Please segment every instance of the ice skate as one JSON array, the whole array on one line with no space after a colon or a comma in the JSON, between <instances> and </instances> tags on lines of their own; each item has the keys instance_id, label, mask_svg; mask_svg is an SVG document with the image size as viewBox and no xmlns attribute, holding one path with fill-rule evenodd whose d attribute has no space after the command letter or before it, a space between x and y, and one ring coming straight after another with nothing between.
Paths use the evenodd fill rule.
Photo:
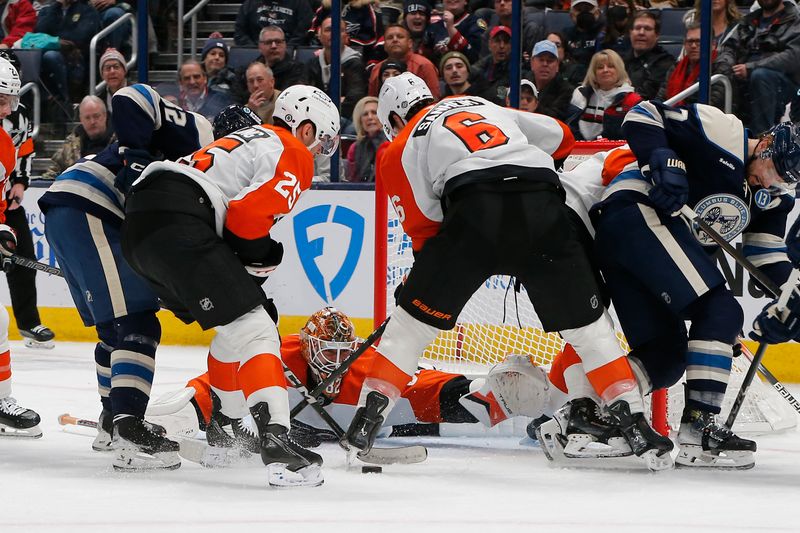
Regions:
<instances>
[{"instance_id":1,"label":"ice skate","mask_svg":"<svg viewBox=\"0 0 800 533\"><path fill-rule=\"evenodd\" d=\"M240 419L233 419L231 422L234 438L234 445L243 450L253 453L260 453L260 447L258 431L252 416L247 416Z\"/></svg>"},{"instance_id":2,"label":"ice skate","mask_svg":"<svg viewBox=\"0 0 800 533\"><path fill-rule=\"evenodd\" d=\"M212 410L209 423L205 429L206 438L209 445L215 447L219 447L230 448L234 446L234 439L231 434L232 430L226 431L225 427L230 427L232 420L221 412L221 402L217 394L212 390L210 394L212 401Z\"/></svg>"},{"instance_id":3,"label":"ice skate","mask_svg":"<svg viewBox=\"0 0 800 533\"><path fill-rule=\"evenodd\" d=\"M55 335L50 329L40 324L28 330L20 329L19 331L24 341L24 345L29 348L47 349L51 349L55 347L54 339Z\"/></svg>"},{"instance_id":4,"label":"ice skate","mask_svg":"<svg viewBox=\"0 0 800 533\"><path fill-rule=\"evenodd\" d=\"M728 469L748 469L753 467L755 463L754 456L757 447L754 441L738 437L726 426L717 421L714 414L695 408L686 407L683 412L678 439L679 450L675 461L678 466L685 467Z\"/></svg>"},{"instance_id":5,"label":"ice skate","mask_svg":"<svg viewBox=\"0 0 800 533\"><path fill-rule=\"evenodd\" d=\"M260 454L263 462L268 468L269 485L277 487L318 486L324 482L321 466L323 461L321 456L300 446L289 437L287 428L278 424L271 424L268 404L263 401L250 408L254 421L258 429L260 441Z\"/></svg>"},{"instance_id":6,"label":"ice skate","mask_svg":"<svg viewBox=\"0 0 800 533\"><path fill-rule=\"evenodd\" d=\"M100 452L113 451L113 416L111 412L103 408L98 419L97 431L98 433L92 443L92 450Z\"/></svg>"},{"instance_id":7,"label":"ice skate","mask_svg":"<svg viewBox=\"0 0 800 533\"><path fill-rule=\"evenodd\" d=\"M341 443L344 448L349 452L355 451L359 454L365 454L370 451L384 420L382 413L390 403L388 397L378 391L371 391L367 396L365 406L359 407Z\"/></svg>"},{"instance_id":8,"label":"ice skate","mask_svg":"<svg viewBox=\"0 0 800 533\"><path fill-rule=\"evenodd\" d=\"M179 447L178 443L166 438L163 428L133 416L126 415L113 422L113 444L116 454L113 464L115 469L126 471L136 471L158 469L177 469L180 465L180 459L178 453Z\"/></svg>"},{"instance_id":9,"label":"ice skate","mask_svg":"<svg viewBox=\"0 0 800 533\"><path fill-rule=\"evenodd\" d=\"M612 420L619 424L621 432L635 455L643 459L649 468L654 471L668 469L674 465L670 453L674 446L670 439L657 433L649 424L641 412L631 413L629 403L624 400L618 400L607 407Z\"/></svg>"},{"instance_id":10,"label":"ice skate","mask_svg":"<svg viewBox=\"0 0 800 533\"><path fill-rule=\"evenodd\" d=\"M39 415L31 409L27 409L19 406L14 398L8 397L0 399L0 437L39 438L42 436L42 432L38 425L40 421Z\"/></svg>"}]
</instances>

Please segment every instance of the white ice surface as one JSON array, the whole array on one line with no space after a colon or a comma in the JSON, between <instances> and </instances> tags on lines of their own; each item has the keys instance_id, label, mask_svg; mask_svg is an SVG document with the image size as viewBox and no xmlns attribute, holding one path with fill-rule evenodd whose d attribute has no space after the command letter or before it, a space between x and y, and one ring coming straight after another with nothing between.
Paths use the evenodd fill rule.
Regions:
<instances>
[{"instance_id":1,"label":"white ice surface","mask_svg":"<svg viewBox=\"0 0 800 533\"><path fill-rule=\"evenodd\" d=\"M59 343L53 351L27 349L12 342L14 393L20 403L41 413L44 437L38 440L0 439L0 532L23 531L134 531L153 532L246 531L291 532L430 531L552 531L675 532L800 531L800 439L797 432L758 438L757 466L751 471L730 472L672 471L667 472L578 470L552 467L537 447L519 447L517 438L428 438L429 460L416 466L385 466L382 474L365 475L345 467L343 453L334 444L323 447L326 480L323 487L279 490L267 488L265 469L242 466L226 470L209 470L185 461L177 471L127 475L112 470L109 456L91 451L91 431L73 427L66 431L57 424L57 415L66 412L89 419L99 412L94 373L93 344ZM164 347L159 350L154 396L178 388L205 368L205 349Z\"/></svg>"}]
</instances>

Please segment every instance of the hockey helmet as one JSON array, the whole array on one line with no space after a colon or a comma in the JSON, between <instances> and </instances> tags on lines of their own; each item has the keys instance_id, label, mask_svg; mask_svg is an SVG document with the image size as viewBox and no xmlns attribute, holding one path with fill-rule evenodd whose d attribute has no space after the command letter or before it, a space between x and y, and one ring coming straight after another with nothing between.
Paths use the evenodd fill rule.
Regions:
<instances>
[{"instance_id":1,"label":"hockey helmet","mask_svg":"<svg viewBox=\"0 0 800 533\"><path fill-rule=\"evenodd\" d=\"M11 107L12 111L16 111L19 101L19 96L21 85L20 77L16 69L9 60L0 57L0 94L10 95L11 99Z\"/></svg>"},{"instance_id":2,"label":"hockey helmet","mask_svg":"<svg viewBox=\"0 0 800 533\"><path fill-rule=\"evenodd\" d=\"M22 66L20 61L16 53L10 48L5 49L0 49L0 58L8 60L17 71L20 77L22 76Z\"/></svg>"},{"instance_id":3,"label":"hockey helmet","mask_svg":"<svg viewBox=\"0 0 800 533\"><path fill-rule=\"evenodd\" d=\"M337 149L339 140L340 116L338 110L327 94L315 87L304 85L295 85L289 87L280 94L276 100L273 115L287 124L294 134L303 122L309 120L316 128L316 140L308 149L312 149L317 145L321 145L321 155L328 156L332 155Z\"/></svg>"},{"instance_id":4,"label":"hockey helmet","mask_svg":"<svg viewBox=\"0 0 800 533\"><path fill-rule=\"evenodd\" d=\"M768 147L759 154L760 159L771 159L777 171L786 183L794 184L800 181L800 132L795 124L787 121L773 126L765 135L772 137Z\"/></svg>"},{"instance_id":5,"label":"hockey helmet","mask_svg":"<svg viewBox=\"0 0 800 533\"><path fill-rule=\"evenodd\" d=\"M215 140L241 129L262 123L260 117L247 106L236 104L232 104L225 108L216 115L213 122L213 134Z\"/></svg>"},{"instance_id":6,"label":"hockey helmet","mask_svg":"<svg viewBox=\"0 0 800 533\"><path fill-rule=\"evenodd\" d=\"M433 101L432 93L426 84L422 79L410 72L404 72L398 76L392 77L384 81L379 93L379 100L377 113L387 139L392 140L394 136L394 128L390 116L394 113L405 121L412 117L407 116L410 109L420 102L427 100Z\"/></svg>"},{"instance_id":7,"label":"hockey helmet","mask_svg":"<svg viewBox=\"0 0 800 533\"><path fill-rule=\"evenodd\" d=\"M322 382L350 356L357 346L357 340L353 324L346 315L333 307L325 307L312 315L300 332L301 348L301 354L309 366L314 377L318 382ZM323 393L332 399L338 396L342 378L335 380Z\"/></svg>"}]
</instances>

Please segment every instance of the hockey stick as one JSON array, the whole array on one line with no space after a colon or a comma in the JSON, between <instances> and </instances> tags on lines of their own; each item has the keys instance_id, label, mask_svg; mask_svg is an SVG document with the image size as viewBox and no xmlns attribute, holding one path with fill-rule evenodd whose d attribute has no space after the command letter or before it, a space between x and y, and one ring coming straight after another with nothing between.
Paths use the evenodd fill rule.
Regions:
<instances>
[{"instance_id":1,"label":"hockey stick","mask_svg":"<svg viewBox=\"0 0 800 533\"><path fill-rule=\"evenodd\" d=\"M726 424L729 429L732 429L736 418L744 402L746 395L755 376L756 371L762 360L768 346L765 342L759 344L755 355L746 373L741 386L729 413Z\"/></svg>"},{"instance_id":2,"label":"hockey stick","mask_svg":"<svg viewBox=\"0 0 800 533\"><path fill-rule=\"evenodd\" d=\"M423 446L411 446L388 448L380 448L374 447L367 453L360 453L355 455L363 462L382 465L399 463L410 464L422 462L427 458L427 449ZM331 429L340 441L345 435L345 431L325 409L319 401L311 395L307 388L291 370L284 365L284 374L293 387L301 393L305 399Z\"/></svg>"},{"instance_id":3,"label":"hockey stick","mask_svg":"<svg viewBox=\"0 0 800 533\"><path fill-rule=\"evenodd\" d=\"M92 420L82 419L72 416L66 413L59 416L58 419L59 424L63 426L68 425L76 425L90 428L97 429L98 423Z\"/></svg>"},{"instance_id":4,"label":"hockey stick","mask_svg":"<svg viewBox=\"0 0 800 533\"><path fill-rule=\"evenodd\" d=\"M56 276L63 277L63 273L61 269L21 256L17 254L6 255L16 264L28 268Z\"/></svg>"},{"instance_id":5,"label":"hockey stick","mask_svg":"<svg viewBox=\"0 0 800 533\"><path fill-rule=\"evenodd\" d=\"M382 322L374 332L367 337L364 341L339 367L332 371L328 377L317 385L309 394L304 401L295 406L290 413L290 417L294 418L307 406L318 402L321 395L327 388L331 384L344 374L355 361L359 357L375 342L381 337L391 317L390 315Z\"/></svg>"}]
</instances>

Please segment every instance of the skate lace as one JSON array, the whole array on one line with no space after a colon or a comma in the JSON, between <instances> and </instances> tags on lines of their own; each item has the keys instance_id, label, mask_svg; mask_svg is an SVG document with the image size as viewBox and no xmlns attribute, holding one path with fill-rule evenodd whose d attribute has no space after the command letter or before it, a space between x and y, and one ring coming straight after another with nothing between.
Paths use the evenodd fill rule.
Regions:
<instances>
[{"instance_id":1,"label":"skate lace","mask_svg":"<svg viewBox=\"0 0 800 533\"><path fill-rule=\"evenodd\" d=\"M250 437L257 438L258 434L253 426L254 422L251 417L247 422L244 418L238 419L235 422L238 430Z\"/></svg>"},{"instance_id":2,"label":"skate lace","mask_svg":"<svg viewBox=\"0 0 800 533\"><path fill-rule=\"evenodd\" d=\"M19 415L23 414L26 410L25 408L19 406L14 398L8 397L0 400L0 411L13 416Z\"/></svg>"},{"instance_id":3,"label":"skate lace","mask_svg":"<svg viewBox=\"0 0 800 533\"><path fill-rule=\"evenodd\" d=\"M42 325L38 325L34 327L30 330L30 331L36 334L38 334L46 332L47 328Z\"/></svg>"}]
</instances>

